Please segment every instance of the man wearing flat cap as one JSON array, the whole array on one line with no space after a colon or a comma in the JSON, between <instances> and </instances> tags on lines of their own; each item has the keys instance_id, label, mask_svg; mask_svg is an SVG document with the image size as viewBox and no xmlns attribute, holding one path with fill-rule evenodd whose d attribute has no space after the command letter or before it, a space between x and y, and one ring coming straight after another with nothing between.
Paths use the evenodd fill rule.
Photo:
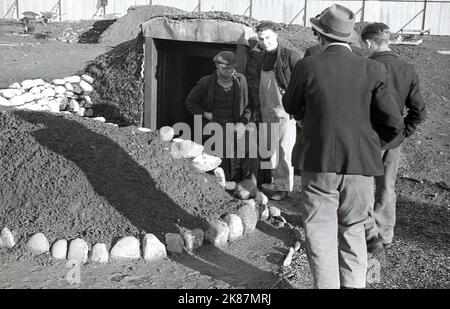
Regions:
<instances>
[{"instance_id":1,"label":"man wearing flat cap","mask_svg":"<svg viewBox=\"0 0 450 309\"><path fill-rule=\"evenodd\" d=\"M251 112L248 106L248 92L247 81L244 75L237 72L235 68L237 63L236 54L231 51L221 51L213 58L216 68L215 72L200 79L197 84L191 91L186 99L186 106L189 112L193 115L201 115L207 121L221 125L223 130L223 143L222 164L221 166L224 170L227 181L239 181L245 179L251 179L256 186L257 177L258 163L256 158L253 159L247 158L240 159L236 158L226 158L225 152L227 140L225 125L230 123L235 124L237 139L243 136L251 115Z\"/></svg>"},{"instance_id":2,"label":"man wearing flat cap","mask_svg":"<svg viewBox=\"0 0 450 309\"><path fill-rule=\"evenodd\" d=\"M380 63L355 55L348 44L354 35L355 14L346 7L335 4L319 17L310 19L313 28L317 31L323 53L304 58L296 66L287 90L283 98L283 104L286 111L303 122L302 132L297 138L293 153L293 166L302 172L300 207L306 234L307 250L316 288L364 288L366 284L367 262L367 251L365 233L365 224L369 208L374 202L373 176L383 175L384 169L380 155L381 141L388 142L403 134L404 124L392 92L385 67Z\"/></svg>"}]
</instances>

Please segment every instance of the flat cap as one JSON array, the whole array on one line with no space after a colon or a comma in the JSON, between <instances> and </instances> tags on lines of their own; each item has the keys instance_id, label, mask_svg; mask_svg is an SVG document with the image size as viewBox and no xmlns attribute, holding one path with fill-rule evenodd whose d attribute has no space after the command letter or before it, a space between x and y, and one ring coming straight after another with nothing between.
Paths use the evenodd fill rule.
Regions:
<instances>
[{"instance_id":1,"label":"flat cap","mask_svg":"<svg viewBox=\"0 0 450 309\"><path fill-rule=\"evenodd\" d=\"M235 65L236 63L236 55L234 52L228 51L220 51L213 59L213 60L215 63L228 65Z\"/></svg>"}]
</instances>

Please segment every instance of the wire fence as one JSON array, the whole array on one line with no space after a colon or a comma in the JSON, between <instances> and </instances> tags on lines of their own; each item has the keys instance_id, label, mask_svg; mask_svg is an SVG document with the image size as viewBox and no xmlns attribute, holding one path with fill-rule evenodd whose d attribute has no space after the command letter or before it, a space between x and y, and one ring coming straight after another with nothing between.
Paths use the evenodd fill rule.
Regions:
<instances>
[{"instance_id":1,"label":"wire fence","mask_svg":"<svg viewBox=\"0 0 450 309\"><path fill-rule=\"evenodd\" d=\"M429 30L431 34L440 35L450 35L450 0L347 0L343 1L317 0L0 0L0 18L9 18L20 19L24 11L45 12L53 12L57 14L59 20L73 20L107 18L115 18L126 14L130 6L143 5L163 5L175 7L187 11L224 11L239 15L243 15L260 20L272 20L277 22L301 24L307 27L310 26L309 18L315 16L334 3L343 5L353 10L357 15L358 21L377 21L387 23L394 31L405 30L416 30L420 31Z\"/></svg>"}]
</instances>

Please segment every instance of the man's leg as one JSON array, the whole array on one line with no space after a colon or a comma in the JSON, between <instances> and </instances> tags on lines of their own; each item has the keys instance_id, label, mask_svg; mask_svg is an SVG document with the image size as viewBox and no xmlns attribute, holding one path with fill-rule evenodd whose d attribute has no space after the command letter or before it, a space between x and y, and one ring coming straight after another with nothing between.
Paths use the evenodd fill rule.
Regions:
<instances>
[{"instance_id":1,"label":"man's leg","mask_svg":"<svg viewBox=\"0 0 450 309\"><path fill-rule=\"evenodd\" d=\"M303 171L302 176L301 207L301 212L305 230L306 241L308 257L314 280L314 288L335 289L340 288L338 253L338 240L337 211L339 203L339 197L337 189L339 177L333 173L316 173Z\"/></svg>"},{"instance_id":2,"label":"man's leg","mask_svg":"<svg viewBox=\"0 0 450 309\"><path fill-rule=\"evenodd\" d=\"M364 288L366 285L367 261L367 252L365 232L365 223L367 219L368 210L374 202L373 183L373 177L354 175L343 175L339 190L340 194L339 198L340 202L338 213L339 231L339 262L341 286L349 288Z\"/></svg>"},{"instance_id":3,"label":"man's leg","mask_svg":"<svg viewBox=\"0 0 450 309\"><path fill-rule=\"evenodd\" d=\"M294 169L291 161L292 155L292 151L294 147L296 140L296 121L292 119L282 120L280 123L280 130L279 149L278 164L274 170L274 180L275 190L281 192L289 192L293 190L294 180Z\"/></svg>"},{"instance_id":4,"label":"man's leg","mask_svg":"<svg viewBox=\"0 0 450 309\"><path fill-rule=\"evenodd\" d=\"M375 192L374 215L374 219L378 232L379 237L384 244L389 244L392 242L394 234L394 228L396 220L396 198L395 187L399 165L400 159L401 146L397 148L386 150L383 155L383 160L385 172L385 176L375 177Z\"/></svg>"}]
</instances>

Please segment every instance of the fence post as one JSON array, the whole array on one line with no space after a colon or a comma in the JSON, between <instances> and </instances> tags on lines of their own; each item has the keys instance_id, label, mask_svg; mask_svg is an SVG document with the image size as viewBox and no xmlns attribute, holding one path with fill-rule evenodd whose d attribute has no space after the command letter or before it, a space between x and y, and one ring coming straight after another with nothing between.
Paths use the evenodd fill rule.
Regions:
<instances>
[{"instance_id":1,"label":"fence post","mask_svg":"<svg viewBox=\"0 0 450 309\"><path fill-rule=\"evenodd\" d=\"M304 5L304 27L306 27L307 23L307 6L308 0L305 0Z\"/></svg>"},{"instance_id":2,"label":"fence post","mask_svg":"<svg viewBox=\"0 0 450 309\"><path fill-rule=\"evenodd\" d=\"M427 0L424 0L423 16L422 23L422 29L421 29L422 31L425 30L426 19L427 5Z\"/></svg>"},{"instance_id":3,"label":"fence post","mask_svg":"<svg viewBox=\"0 0 450 309\"><path fill-rule=\"evenodd\" d=\"M363 22L365 17L365 8L366 0L362 0L362 6L361 17L360 21Z\"/></svg>"},{"instance_id":4,"label":"fence post","mask_svg":"<svg viewBox=\"0 0 450 309\"><path fill-rule=\"evenodd\" d=\"M16 0L15 2L16 8L16 12L17 20L21 19L20 18L19 5L19 0Z\"/></svg>"},{"instance_id":5,"label":"fence post","mask_svg":"<svg viewBox=\"0 0 450 309\"><path fill-rule=\"evenodd\" d=\"M253 16L253 0L250 0L249 13L249 17L252 18Z\"/></svg>"},{"instance_id":6,"label":"fence post","mask_svg":"<svg viewBox=\"0 0 450 309\"><path fill-rule=\"evenodd\" d=\"M62 0L58 0L58 8L59 20L61 23L62 19Z\"/></svg>"},{"instance_id":7,"label":"fence post","mask_svg":"<svg viewBox=\"0 0 450 309\"><path fill-rule=\"evenodd\" d=\"M198 0L198 12L201 12L201 0Z\"/></svg>"}]
</instances>

